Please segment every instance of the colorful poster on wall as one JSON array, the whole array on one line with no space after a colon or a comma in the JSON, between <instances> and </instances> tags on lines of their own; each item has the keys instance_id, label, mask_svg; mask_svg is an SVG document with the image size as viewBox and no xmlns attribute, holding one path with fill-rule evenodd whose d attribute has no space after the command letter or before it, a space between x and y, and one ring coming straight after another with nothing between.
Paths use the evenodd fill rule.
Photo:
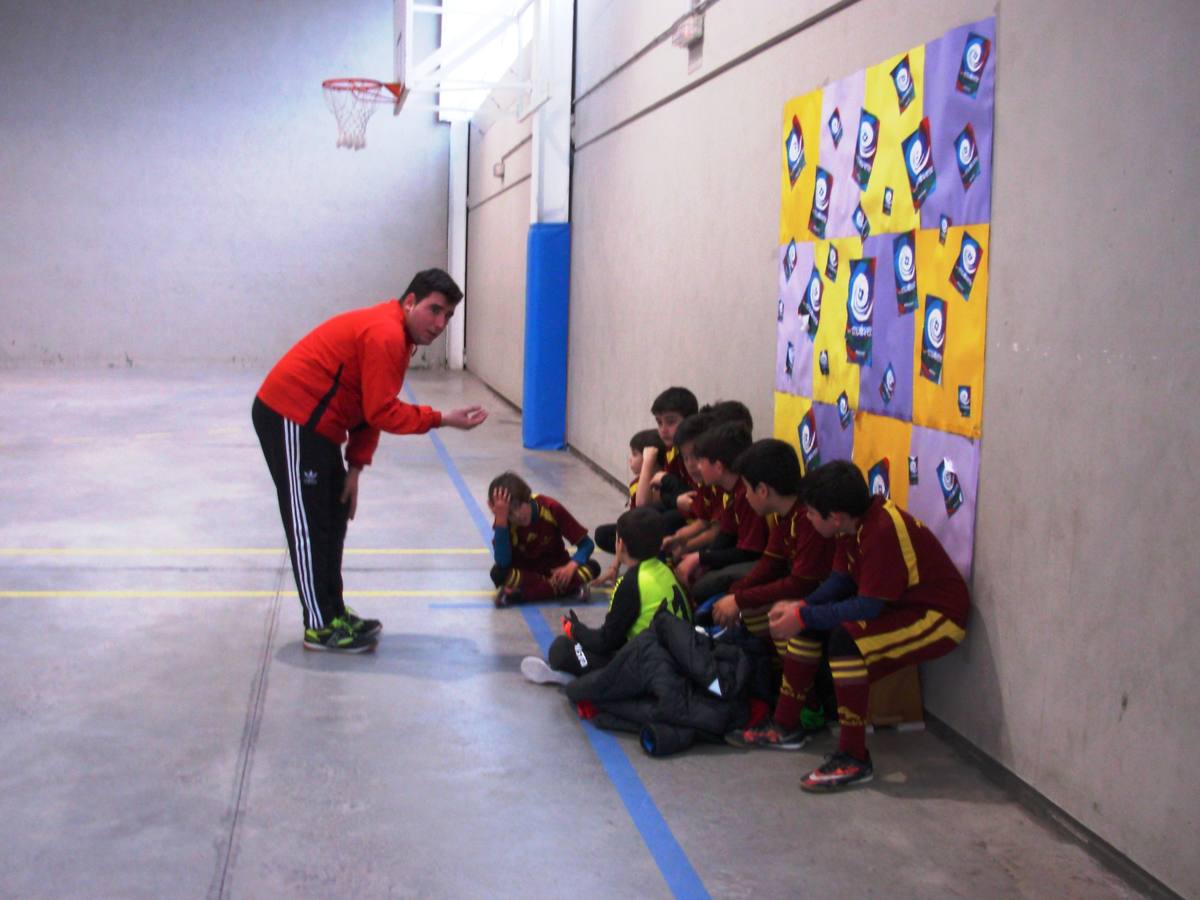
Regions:
<instances>
[{"instance_id":1,"label":"colorful poster on wall","mask_svg":"<svg viewBox=\"0 0 1200 900\"><path fill-rule=\"evenodd\" d=\"M854 460L873 491L886 494L927 524L938 536L966 577L970 578L982 422L990 233L990 202L996 46L995 19L970 23L785 104L782 123L775 433L798 447L806 471L833 458Z\"/></svg>"}]
</instances>

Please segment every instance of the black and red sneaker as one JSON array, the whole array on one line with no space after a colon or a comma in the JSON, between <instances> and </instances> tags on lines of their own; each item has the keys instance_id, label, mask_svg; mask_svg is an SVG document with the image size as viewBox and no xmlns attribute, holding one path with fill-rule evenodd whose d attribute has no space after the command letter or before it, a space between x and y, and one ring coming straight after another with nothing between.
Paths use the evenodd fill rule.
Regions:
<instances>
[{"instance_id":1,"label":"black and red sneaker","mask_svg":"<svg viewBox=\"0 0 1200 900\"><path fill-rule=\"evenodd\" d=\"M854 785L868 782L873 779L873 766L868 752L866 761L857 759L844 752L837 752L827 757L822 765L804 776L800 785L803 790L811 792L830 792Z\"/></svg>"}]
</instances>

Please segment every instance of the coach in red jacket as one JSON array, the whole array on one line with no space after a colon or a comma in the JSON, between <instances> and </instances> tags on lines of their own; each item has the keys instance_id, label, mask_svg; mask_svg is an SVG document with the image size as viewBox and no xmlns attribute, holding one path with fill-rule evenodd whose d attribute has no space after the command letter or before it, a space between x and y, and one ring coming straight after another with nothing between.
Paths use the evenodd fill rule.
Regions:
<instances>
[{"instance_id":1,"label":"coach in red jacket","mask_svg":"<svg viewBox=\"0 0 1200 900\"><path fill-rule=\"evenodd\" d=\"M360 470L369 465L382 431L398 434L420 434L441 426L470 430L486 420L487 410L475 405L443 413L426 406L409 405L397 399L415 346L429 344L444 330L463 294L447 272L428 268L414 277L402 298L338 315L317 327L288 351L270 372L257 393L251 416L276 487L305 625L304 646L309 649L359 653L374 648L381 625L377 620L361 619L345 608L342 593L341 565L348 520L355 516ZM340 448L344 442L347 467L343 465Z\"/></svg>"}]
</instances>

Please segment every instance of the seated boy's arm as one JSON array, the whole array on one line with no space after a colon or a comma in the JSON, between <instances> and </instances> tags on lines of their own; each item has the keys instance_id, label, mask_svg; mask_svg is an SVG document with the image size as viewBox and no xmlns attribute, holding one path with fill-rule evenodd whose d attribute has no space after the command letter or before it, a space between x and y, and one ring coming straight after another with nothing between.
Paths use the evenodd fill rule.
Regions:
<instances>
[{"instance_id":1,"label":"seated boy's arm","mask_svg":"<svg viewBox=\"0 0 1200 900\"><path fill-rule=\"evenodd\" d=\"M719 527L716 522L709 521L705 525L698 534L688 541L685 546L685 550L690 551L700 550L711 545L716 539L720 532Z\"/></svg>"},{"instance_id":2,"label":"seated boy's arm","mask_svg":"<svg viewBox=\"0 0 1200 900\"><path fill-rule=\"evenodd\" d=\"M594 542L586 533L575 545L575 551L570 558L579 566L584 565L593 555L595 548Z\"/></svg>"},{"instance_id":3,"label":"seated boy's arm","mask_svg":"<svg viewBox=\"0 0 1200 900\"><path fill-rule=\"evenodd\" d=\"M509 528L505 525L495 525L493 529L493 553L496 565L507 569L512 563L512 549Z\"/></svg>"},{"instance_id":4,"label":"seated boy's arm","mask_svg":"<svg viewBox=\"0 0 1200 900\"><path fill-rule=\"evenodd\" d=\"M857 591L857 585L849 573L834 571L814 590L804 598L807 605L812 606L819 606L843 600L853 596Z\"/></svg>"},{"instance_id":5,"label":"seated boy's arm","mask_svg":"<svg viewBox=\"0 0 1200 900\"><path fill-rule=\"evenodd\" d=\"M591 628L581 623L574 625L571 637L586 650L606 654L612 654L626 643L628 631L637 620L641 610L636 568L624 577L613 595L612 604L604 621L599 628Z\"/></svg>"},{"instance_id":6,"label":"seated boy's arm","mask_svg":"<svg viewBox=\"0 0 1200 900\"><path fill-rule=\"evenodd\" d=\"M845 622L859 620L871 620L882 614L886 605L883 600L855 595L849 598L817 606L804 605L799 611L805 627L825 631L830 631Z\"/></svg>"}]
</instances>

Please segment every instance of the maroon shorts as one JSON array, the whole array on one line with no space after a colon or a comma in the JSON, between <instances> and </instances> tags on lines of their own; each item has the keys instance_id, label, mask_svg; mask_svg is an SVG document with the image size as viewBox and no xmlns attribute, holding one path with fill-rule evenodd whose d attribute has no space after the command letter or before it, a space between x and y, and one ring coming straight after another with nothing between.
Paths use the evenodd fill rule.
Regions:
<instances>
[{"instance_id":1,"label":"maroon shorts","mask_svg":"<svg viewBox=\"0 0 1200 900\"><path fill-rule=\"evenodd\" d=\"M954 649L965 636L965 628L940 612L930 609L900 609L887 612L875 619L844 622L842 626L854 641L866 662L870 679L874 681L905 667L940 657Z\"/></svg>"}]
</instances>

